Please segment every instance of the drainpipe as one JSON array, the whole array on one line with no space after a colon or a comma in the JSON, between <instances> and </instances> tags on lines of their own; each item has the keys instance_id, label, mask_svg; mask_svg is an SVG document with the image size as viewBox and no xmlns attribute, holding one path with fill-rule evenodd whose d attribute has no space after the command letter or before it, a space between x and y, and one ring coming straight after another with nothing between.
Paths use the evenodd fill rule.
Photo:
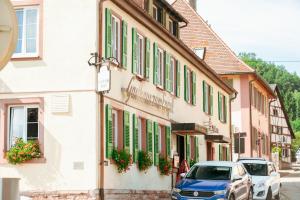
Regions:
<instances>
[{"instance_id":1,"label":"drainpipe","mask_svg":"<svg viewBox=\"0 0 300 200\"><path fill-rule=\"evenodd\" d=\"M270 152L268 152L270 157L270 161L272 159L271 152L272 147L271 143L272 137L271 138L272 134L271 136L272 131L271 120L271 103L276 101L276 99L271 99L271 101L269 101L269 107L268 105L269 113L268 111L269 125L268 123L269 129L269 134L270 136L269 143L270 141L269 145L270 149L269 147Z\"/></svg>"},{"instance_id":2,"label":"drainpipe","mask_svg":"<svg viewBox=\"0 0 300 200\"><path fill-rule=\"evenodd\" d=\"M231 151L230 157L231 162L233 158L232 139L233 138L232 135L233 135L232 130L233 132L232 127L232 106L231 106L233 101L237 98L237 94L239 93L235 92L233 97L230 98L230 103L229 105L230 109L229 107L230 115L229 119L230 129L230 142L231 140L230 147L230 153Z\"/></svg>"},{"instance_id":3,"label":"drainpipe","mask_svg":"<svg viewBox=\"0 0 300 200\"><path fill-rule=\"evenodd\" d=\"M250 116L250 154L251 152L250 157L254 156L253 155L252 142L252 91L253 93L252 88L252 82L253 82L256 80L254 79L250 81L249 84L249 92L250 106L249 110Z\"/></svg>"},{"instance_id":4,"label":"drainpipe","mask_svg":"<svg viewBox=\"0 0 300 200\"><path fill-rule=\"evenodd\" d=\"M99 136L100 142L99 140L100 145L99 150L100 148L100 153L99 174L99 179L98 177L99 183L99 198L100 200L104 200L104 163L105 165L104 158L104 146L105 148L104 139L104 101L103 92L98 95L99 102L98 102L100 114L98 123L100 123L100 138ZM100 0L98 9L98 17L99 21L98 22L98 45L99 58L102 58L102 40L103 36L102 19L103 11L102 13L103 7L103 0Z\"/></svg>"}]
</instances>

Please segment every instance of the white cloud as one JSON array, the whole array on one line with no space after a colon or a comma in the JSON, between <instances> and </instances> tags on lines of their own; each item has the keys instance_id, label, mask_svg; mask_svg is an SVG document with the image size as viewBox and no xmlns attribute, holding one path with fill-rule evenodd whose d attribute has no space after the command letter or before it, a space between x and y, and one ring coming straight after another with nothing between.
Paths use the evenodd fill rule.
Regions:
<instances>
[{"instance_id":1,"label":"white cloud","mask_svg":"<svg viewBox=\"0 0 300 200\"><path fill-rule=\"evenodd\" d=\"M198 0L198 11L200 15L212 25L212 27L229 46L237 53L242 51L251 52L255 52L257 55L265 60L300 60L300 28L299 24L300 14L300 1L296 0ZM297 71L300 76L300 63L277 63L286 65L287 69L291 71Z\"/></svg>"}]
</instances>

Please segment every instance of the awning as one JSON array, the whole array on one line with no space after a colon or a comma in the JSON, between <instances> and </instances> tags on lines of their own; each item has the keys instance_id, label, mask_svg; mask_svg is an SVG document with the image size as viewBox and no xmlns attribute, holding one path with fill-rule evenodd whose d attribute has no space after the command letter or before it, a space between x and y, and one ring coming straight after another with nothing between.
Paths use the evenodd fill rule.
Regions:
<instances>
[{"instance_id":1,"label":"awning","mask_svg":"<svg viewBox=\"0 0 300 200\"><path fill-rule=\"evenodd\" d=\"M206 136L205 134L205 139L211 141L215 143L231 143L231 141L229 137L225 137L224 135L214 134L207 134Z\"/></svg>"},{"instance_id":2,"label":"awning","mask_svg":"<svg viewBox=\"0 0 300 200\"><path fill-rule=\"evenodd\" d=\"M178 133L192 135L196 135L207 134L207 128L198 124L194 123L172 123L172 133Z\"/></svg>"}]
</instances>

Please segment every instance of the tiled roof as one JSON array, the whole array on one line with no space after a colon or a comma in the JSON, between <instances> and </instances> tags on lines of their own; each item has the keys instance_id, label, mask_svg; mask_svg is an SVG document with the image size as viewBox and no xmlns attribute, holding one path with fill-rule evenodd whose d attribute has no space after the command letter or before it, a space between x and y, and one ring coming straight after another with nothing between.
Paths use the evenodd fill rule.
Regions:
<instances>
[{"instance_id":1,"label":"tiled roof","mask_svg":"<svg viewBox=\"0 0 300 200\"><path fill-rule=\"evenodd\" d=\"M203 19L189 4L187 0L177 0L173 3L173 7L185 18L189 21L188 25L181 29L180 36L181 40L185 43L192 49L199 47L205 47L206 49L205 57L204 61L213 69L219 74L243 73L254 72L254 70L238 58L234 53L222 40Z\"/></svg>"}]
</instances>

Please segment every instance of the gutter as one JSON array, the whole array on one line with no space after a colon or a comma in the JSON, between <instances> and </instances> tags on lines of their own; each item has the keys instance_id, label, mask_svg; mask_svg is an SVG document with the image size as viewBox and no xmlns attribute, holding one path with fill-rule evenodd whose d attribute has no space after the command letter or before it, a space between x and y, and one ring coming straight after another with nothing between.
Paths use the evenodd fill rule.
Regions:
<instances>
[{"instance_id":1,"label":"gutter","mask_svg":"<svg viewBox=\"0 0 300 200\"><path fill-rule=\"evenodd\" d=\"M233 97L230 97L229 111L230 111L229 123L230 127L230 139L231 143L229 144L231 152L230 157L231 162L233 158L233 152L232 145L233 147L232 142L233 134L232 130L233 132L232 127L232 106L231 106L233 101L237 98L237 96L238 92L235 92Z\"/></svg>"},{"instance_id":2,"label":"gutter","mask_svg":"<svg viewBox=\"0 0 300 200\"><path fill-rule=\"evenodd\" d=\"M250 81L249 84L249 92L250 106L249 110L250 118L250 123L249 121L250 125L250 154L251 158L253 156L252 141L252 91L253 93L252 88L252 82L253 82L256 80L254 79Z\"/></svg>"}]
</instances>

